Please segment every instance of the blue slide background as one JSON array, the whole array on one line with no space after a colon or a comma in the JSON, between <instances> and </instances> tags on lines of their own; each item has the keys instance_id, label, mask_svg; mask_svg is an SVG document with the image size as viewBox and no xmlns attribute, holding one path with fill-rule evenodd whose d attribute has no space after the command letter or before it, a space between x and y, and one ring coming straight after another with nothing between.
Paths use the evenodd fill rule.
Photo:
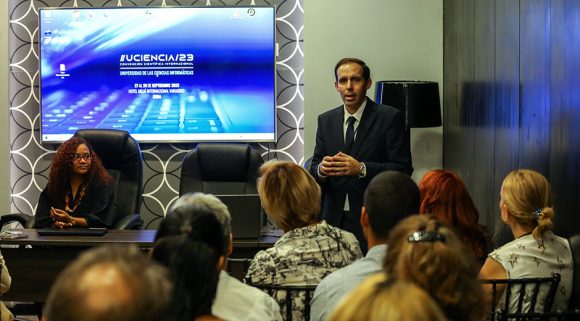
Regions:
<instances>
[{"instance_id":1,"label":"blue slide background","mask_svg":"<svg viewBox=\"0 0 580 321\"><path fill-rule=\"evenodd\" d=\"M180 134L221 134L225 133L264 134L265 141L275 137L275 72L274 7L208 7L204 8L118 8L41 10L40 19L41 87L42 135L47 142L56 138L50 134L71 134L79 128L120 128L139 135L144 141L171 140L189 140L193 136L180 136ZM193 54L194 59L183 68L162 66L126 69L119 65L121 58L137 54L166 55ZM173 84L178 86L180 93L145 93L146 87L157 84ZM144 75L149 71L154 72L158 70L193 70L193 75ZM143 75L120 75L121 70L140 71ZM169 138L159 138L156 134L176 134ZM241 134L230 140L245 140ZM210 136L205 135L203 140L211 140ZM144 93L136 93L137 89L143 89ZM216 136L217 141L225 136Z\"/></svg>"}]
</instances>

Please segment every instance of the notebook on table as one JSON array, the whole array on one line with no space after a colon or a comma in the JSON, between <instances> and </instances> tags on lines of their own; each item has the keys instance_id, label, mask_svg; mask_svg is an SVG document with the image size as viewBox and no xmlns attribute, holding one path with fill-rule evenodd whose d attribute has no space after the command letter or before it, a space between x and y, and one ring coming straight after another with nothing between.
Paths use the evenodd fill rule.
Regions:
<instances>
[{"instance_id":1,"label":"notebook on table","mask_svg":"<svg viewBox=\"0 0 580 321\"><path fill-rule=\"evenodd\" d=\"M235 194L231 195L214 195L217 197L227 206L232 219L231 223L233 238L259 238L260 236L261 215L262 211L260 199L258 194Z\"/></svg>"},{"instance_id":2,"label":"notebook on table","mask_svg":"<svg viewBox=\"0 0 580 321\"><path fill-rule=\"evenodd\" d=\"M67 235L74 236L100 236L104 235L109 231L105 228L74 228L72 229L41 229L37 230L38 235L45 236L52 236L50 235L59 236L63 236Z\"/></svg>"}]
</instances>

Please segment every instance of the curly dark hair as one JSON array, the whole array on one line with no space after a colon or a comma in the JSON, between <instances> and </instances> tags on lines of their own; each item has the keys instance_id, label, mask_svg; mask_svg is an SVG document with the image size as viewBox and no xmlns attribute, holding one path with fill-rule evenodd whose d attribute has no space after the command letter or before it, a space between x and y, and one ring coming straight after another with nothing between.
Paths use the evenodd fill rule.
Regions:
<instances>
[{"instance_id":1,"label":"curly dark hair","mask_svg":"<svg viewBox=\"0 0 580 321\"><path fill-rule=\"evenodd\" d=\"M49 194L53 199L62 198L66 193L70 183L72 170L73 156L79 145L83 144L87 146L90 152L92 159L90 170L87 174L86 183L90 183L95 180L102 184L109 184L112 180L112 178L103 165L100 159L91 146L85 139L78 137L72 137L61 145L57 151L51 164L47 188Z\"/></svg>"}]
</instances>

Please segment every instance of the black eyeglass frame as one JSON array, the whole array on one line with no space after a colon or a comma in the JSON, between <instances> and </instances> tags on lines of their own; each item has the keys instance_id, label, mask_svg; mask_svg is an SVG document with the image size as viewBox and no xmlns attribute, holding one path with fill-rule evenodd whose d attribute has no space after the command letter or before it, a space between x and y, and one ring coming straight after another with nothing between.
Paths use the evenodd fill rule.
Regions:
<instances>
[{"instance_id":1,"label":"black eyeglass frame","mask_svg":"<svg viewBox=\"0 0 580 321\"><path fill-rule=\"evenodd\" d=\"M92 153L86 153L82 154L76 153L72 153L72 160L75 161L80 161L78 160L83 159L86 161L92 160L93 156Z\"/></svg>"}]
</instances>

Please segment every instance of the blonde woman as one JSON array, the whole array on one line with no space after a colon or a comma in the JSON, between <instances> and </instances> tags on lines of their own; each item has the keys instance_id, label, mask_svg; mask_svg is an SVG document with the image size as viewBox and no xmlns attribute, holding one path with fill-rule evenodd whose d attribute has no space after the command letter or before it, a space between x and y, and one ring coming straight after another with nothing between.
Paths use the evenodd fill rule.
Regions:
<instances>
[{"instance_id":1,"label":"blonde woman","mask_svg":"<svg viewBox=\"0 0 580 321\"><path fill-rule=\"evenodd\" d=\"M432 215L416 215L403 220L391 231L388 241L389 246L385 261L385 269L388 277L415 284L427 292L439 305L449 320L460 321L482 321L488 311L484 302L484 293L478 278L479 266L473 253L453 231Z\"/></svg>"},{"instance_id":2,"label":"blonde woman","mask_svg":"<svg viewBox=\"0 0 580 321\"><path fill-rule=\"evenodd\" d=\"M328 320L335 321L447 321L447 319L435 301L423 290L414 284L387 279L385 273L381 273L370 277L346 297L344 298Z\"/></svg>"},{"instance_id":3,"label":"blonde woman","mask_svg":"<svg viewBox=\"0 0 580 321\"><path fill-rule=\"evenodd\" d=\"M525 169L518 169L509 173L504 180L501 188L499 205L502 221L509 226L515 239L490 253L480 273L482 279L495 279L541 277L548 277L555 273L559 273L561 278L554 302L553 310L566 310L572 289L572 276L573 270L571 249L567 240L557 236L552 233L554 213L551 202L551 189L550 185L544 176L536 171ZM515 304L518 298L518 294L514 292L511 296L511 301ZM505 286L497 288L500 295L504 292ZM486 288L489 297L491 298L491 288ZM543 302L538 302L539 308L543 307ZM540 292L540 298L545 295Z\"/></svg>"},{"instance_id":4,"label":"blonde woman","mask_svg":"<svg viewBox=\"0 0 580 321\"><path fill-rule=\"evenodd\" d=\"M320 209L320 188L312 176L300 166L290 162L270 161L261 166L258 184L258 191L265 212L276 225L284 231L283 236L270 248L257 253L249 268L246 278L252 283L261 284L286 285L317 285L322 278L334 271L353 262L362 256L358 242L353 234L332 226L323 221L317 219ZM301 320L305 317L302 312L303 300L298 299L293 316L293 320ZM281 314L285 315L283 300L286 296L277 294L275 297L281 305Z\"/></svg>"}]
</instances>

